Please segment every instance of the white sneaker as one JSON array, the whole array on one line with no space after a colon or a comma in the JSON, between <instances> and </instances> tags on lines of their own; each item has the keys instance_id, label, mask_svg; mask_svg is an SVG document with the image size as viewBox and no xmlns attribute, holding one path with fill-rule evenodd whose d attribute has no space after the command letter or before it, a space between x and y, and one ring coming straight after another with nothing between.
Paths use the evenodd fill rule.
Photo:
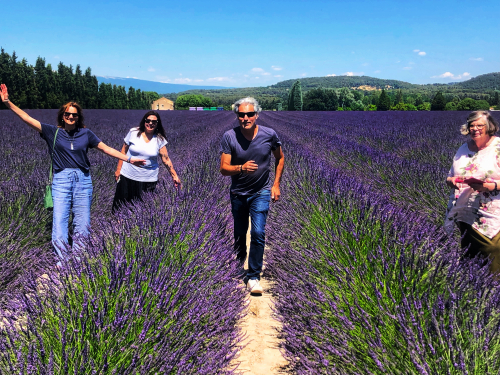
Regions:
<instances>
[{"instance_id":1,"label":"white sneaker","mask_svg":"<svg viewBox=\"0 0 500 375\"><path fill-rule=\"evenodd\" d=\"M257 294L261 294L263 293L263 289L261 285L260 284L258 279L252 279L248 281L247 286L247 287L250 292L250 293Z\"/></svg>"}]
</instances>

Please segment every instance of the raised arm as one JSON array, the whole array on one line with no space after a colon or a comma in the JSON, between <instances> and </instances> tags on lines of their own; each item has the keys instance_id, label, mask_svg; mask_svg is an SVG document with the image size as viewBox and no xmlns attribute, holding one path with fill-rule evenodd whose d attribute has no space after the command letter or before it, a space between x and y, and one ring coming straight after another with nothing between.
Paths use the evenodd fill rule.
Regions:
<instances>
[{"instance_id":1,"label":"raised arm","mask_svg":"<svg viewBox=\"0 0 500 375\"><path fill-rule=\"evenodd\" d=\"M272 201L278 201L280 197L280 186L282 175L284 168L284 160L285 162L284 154L282 150L281 145L272 152L275 158L275 178L274 183L271 189L271 197Z\"/></svg>"},{"instance_id":2,"label":"raised arm","mask_svg":"<svg viewBox=\"0 0 500 375\"><path fill-rule=\"evenodd\" d=\"M120 159L119 158L115 174L115 179L117 182L121 173L121 167L122 169L123 161ZM129 146L128 145L124 143L122 147L121 152L124 155L126 155L128 151Z\"/></svg>"},{"instance_id":3,"label":"raised arm","mask_svg":"<svg viewBox=\"0 0 500 375\"><path fill-rule=\"evenodd\" d=\"M173 180L175 187L177 188L182 186L181 182L174 168L170 158L169 159L168 152L166 146L163 146L159 151L162 161L169 172Z\"/></svg>"},{"instance_id":4,"label":"raised arm","mask_svg":"<svg viewBox=\"0 0 500 375\"><path fill-rule=\"evenodd\" d=\"M11 102L10 102L7 88L5 84L0 84L0 97L5 106L10 109L27 124L31 127L36 130L40 133L42 132L41 123L37 120L34 119L21 109L19 108Z\"/></svg>"},{"instance_id":5,"label":"raised arm","mask_svg":"<svg viewBox=\"0 0 500 375\"><path fill-rule=\"evenodd\" d=\"M96 148L100 151L108 155L116 158L122 161L125 161L135 165L136 166L141 166L145 165L145 160L133 157L130 158L130 161L126 156L126 155L108 146L102 142L100 142L97 146Z\"/></svg>"}]
</instances>

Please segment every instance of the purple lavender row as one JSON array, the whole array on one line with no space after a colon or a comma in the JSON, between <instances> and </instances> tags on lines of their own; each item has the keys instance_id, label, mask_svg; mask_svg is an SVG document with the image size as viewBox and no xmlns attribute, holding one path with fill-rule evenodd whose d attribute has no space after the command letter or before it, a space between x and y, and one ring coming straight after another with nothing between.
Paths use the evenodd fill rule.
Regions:
<instances>
[{"instance_id":1,"label":"purple lavender row","mask_svg":"<svg viewBox=\"0 0 500 375\"><path fill-rule=\"evenodd\" d=\"M289 124L282 126L270 122L280 135L287 148L287 172L283 179L283 201L274 207L269 224L267 246L273 250L267 253L267 272L275 281L273 292L277 295L276 312L283 325L281 336L283 340L282 350L289 361L293 372L300 374L445 374L498 373L500 366L498 362L500 315L500 289L480 260L465 261L461 257L462 251L455 239L446 236L439 225L433 224L426 215L406 209L389 194L374 187L371 181L353 176L345 169L337 168L310 147L316 141L319 145L324 139L303 140L310 134L305 131L302 137L289 138L290 130L297 129Z\"/></svg>"},{"instance_id":2,"label":"purple lavender row","mask_svg":"<svg viewBox=\"0 0 500 375\"><path fill-rule=\"evenodd\" d=\"M228 227L229 212L223 178L219 176L217 146L220 134L230 126L235 117L226 115L182 118L176 118L174 111L171 126L176 135L169 149L172 159L181 158L184 150L191 151L182 162L184 190L176 193L162 178L155 195L146 195L143 205L124 207L115 218L109 214L111 200L104 200L111 195L113 165L97 154L92 154L95 202L92 212L92 235L85 252L65 265L61 273L46 270L55 263L47 253L45 261L39 261L39 270L27 268L35 249L16 247L16 251L25 253L14 258L26 269L17 277L19 289L9 288L2 290L4 304L2 311L8 325L0 337L0 372L28 374L34 371L41 374L66 373L209 374L234 373L231 364L241 337L237 324L243 312L245 294L239 285ZM101 121L96 133L114 135L118 124L126 130L134 125L121 118L121 111L108 111L110 122ZM43 170L43 163L30 163L30 155L22 144L13 153L30 168ZM12 192L12 204L20 207L20 221L28 216L23 202ZM43 234L23 231L17 234L28 242ZM33 196L44 185L42 180L28 187ZM41 199L33 215L41 220ZM118 134L115 142L119 144L122 134ZM14 191L20 188L11 181ZM103 111L95 114L102 117Z\"/></svg>"}]
</instances>

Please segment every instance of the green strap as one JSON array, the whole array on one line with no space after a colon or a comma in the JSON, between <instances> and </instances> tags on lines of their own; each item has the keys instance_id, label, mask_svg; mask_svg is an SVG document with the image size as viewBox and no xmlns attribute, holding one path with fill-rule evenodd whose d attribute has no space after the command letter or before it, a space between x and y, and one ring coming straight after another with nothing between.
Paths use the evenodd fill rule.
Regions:
<instances>
[{"instance_id":1,"label":"green strap","mask_svg":"<svg viewBox=\"0 0 500 375\"><path fill-rule=\"evenodd\" d=\"M52 184L52 178L53 174L52 172L53 160L53 156L56 140L59 129L60 128L57 128L54 139L52 152L51 155L51 160L49 176L49 183Z\"/></svg>"}]
</instances>

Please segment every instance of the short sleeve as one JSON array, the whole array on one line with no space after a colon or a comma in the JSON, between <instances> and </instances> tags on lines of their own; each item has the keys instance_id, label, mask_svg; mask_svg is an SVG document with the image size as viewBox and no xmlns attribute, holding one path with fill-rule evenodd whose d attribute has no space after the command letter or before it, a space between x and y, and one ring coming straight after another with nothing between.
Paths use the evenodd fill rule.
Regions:
<instances>
[{"instance_id":1,"label":"short sleeve","mask_svg":"<svg viewBox=\"0 0 500 375\"><path fill-rule=\"evenodd\" d=\"M161 137L157 137L159 146L158 150L159 150L168 144L167 140Z\"/></svg>"},{"instance_id":2,"label":"short sleeve","mask_svg":"<svg viewBox=\"0 0 500 375\"><path fill-rule=\"evenodd\" d=\"M129 146L130 145L130 141L132 136L132 134L135 129L133 128L134 129L130 129L130 130L127 134L124 139L124 143Z\"/></svg>"},{"instance_id":3,"label":"short sleeve","mask_svg":"<svg viewBox=\"0 0 500 375\"><path fill-rule=\"evenodd\" d=\"M231 154L230 136L226 131L223 136L220 145L220 154Z\"/></svg>"},{"instance_id":4,"label":"short sleeve","mask_svg":"<svg viewBox=\"0 0 500 375\"><path fill-rule=\"evenodd\" d=\"M92 131L88 130L88 136L89 146L92 148L96 148L97 146L101 141Z\"/></svg>"},{"instance_id":5,"label":"short sleeve","mask_svg":"<svg viewBox=\"0 0 500 375\"><path fill-rule=\"evenodd\" d=\"M282 145L282 144L276 132L274 131L273 130L272 141L271 148L273 151L277 149L278 147Z\"/></svg>"},{"instance_id":6,"label":"short sleeve","mask_svg":"<svg viewBox=\"0 0 500 375\"><path fill-rule=\"evenodd\" d=\"M42 130L39 136L47 141L53 141L55 133L57 129L57 127L55 126L43 123L41 123L41 126Z\"/></svg>"}]
</instances>

